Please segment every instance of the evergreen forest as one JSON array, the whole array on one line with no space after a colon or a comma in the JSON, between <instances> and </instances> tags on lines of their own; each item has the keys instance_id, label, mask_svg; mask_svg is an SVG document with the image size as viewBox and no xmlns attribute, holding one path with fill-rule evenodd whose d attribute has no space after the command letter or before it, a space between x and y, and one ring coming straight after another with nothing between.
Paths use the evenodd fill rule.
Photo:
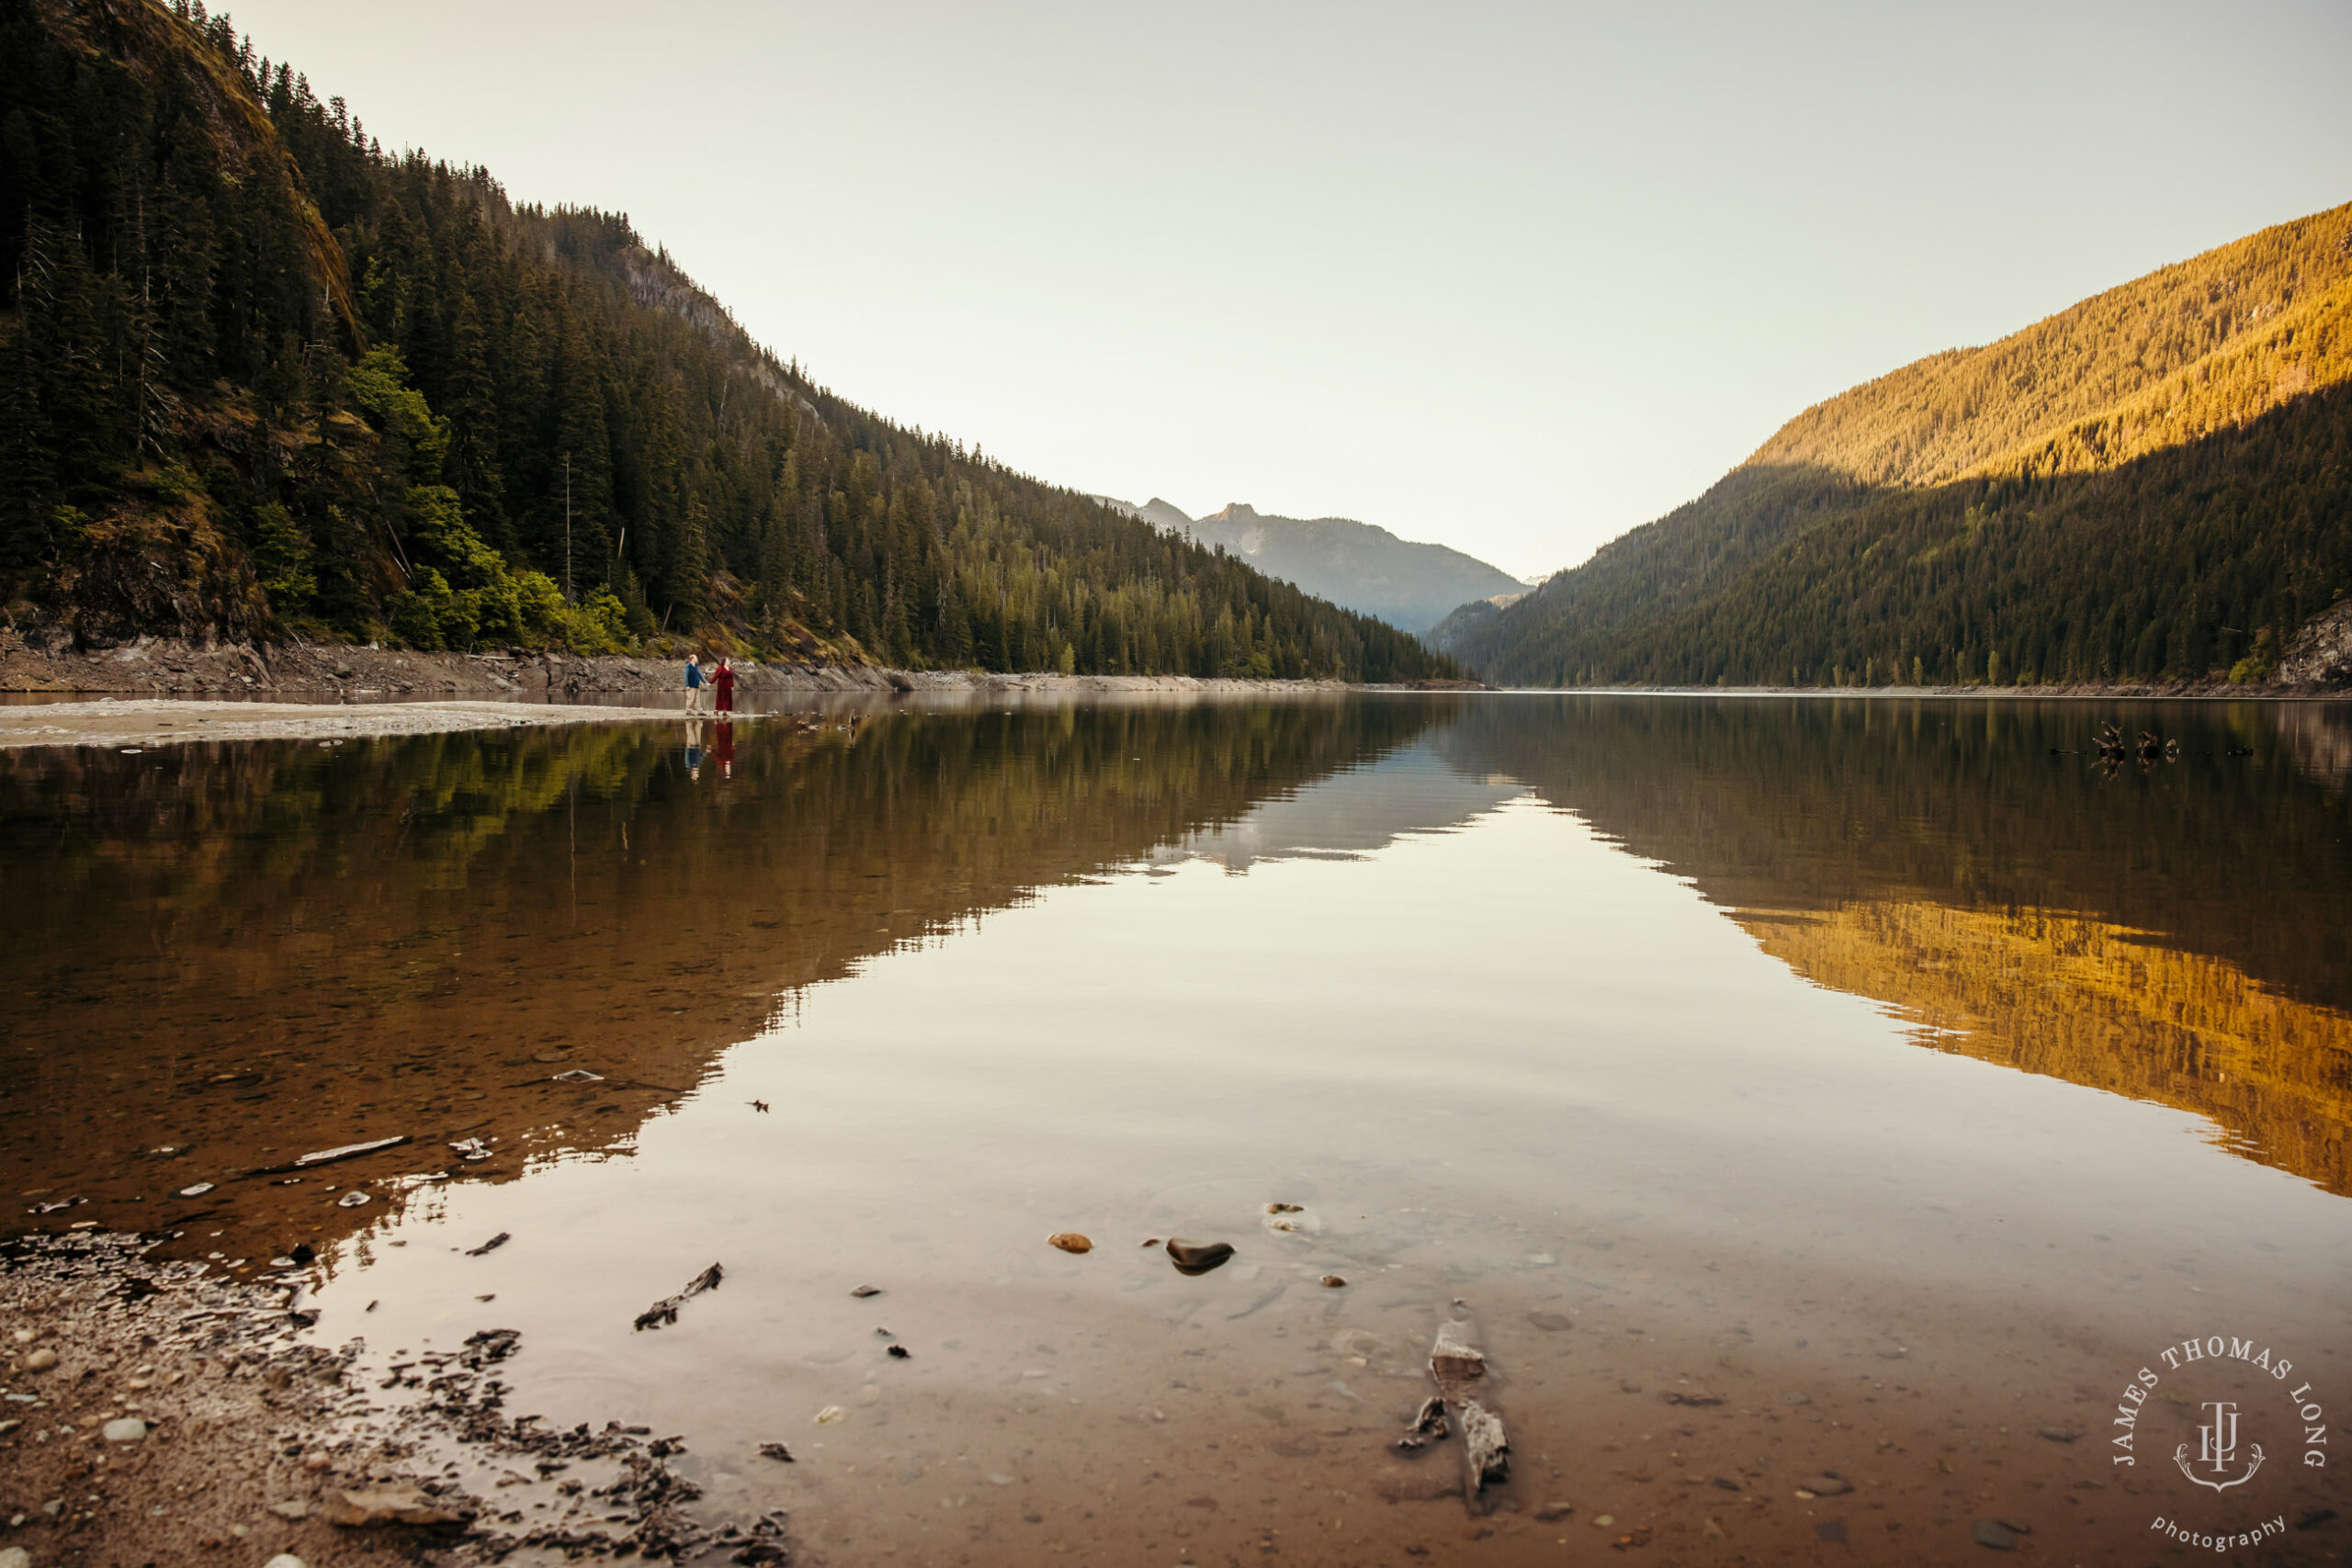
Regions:
<instances>
[{"instance_id":1,"label":"evergreen forest","mask_svg":"<svg viewBox=\"0 0 2352 1568\"><path fill-rule=\"evenodd\" d=\"M0 605L16 634L87 649L135 637L379 642L419 649L560 648L603 653L695 644L773 658L948 668L1404 681L1457 676L1454 662L1404 633L1005 467L942 435L904 428L834 397L760 345L621 214L514 203L487 170L385 149L356 115L194 0L0 0Z\"/></svg>"}]
</instances>

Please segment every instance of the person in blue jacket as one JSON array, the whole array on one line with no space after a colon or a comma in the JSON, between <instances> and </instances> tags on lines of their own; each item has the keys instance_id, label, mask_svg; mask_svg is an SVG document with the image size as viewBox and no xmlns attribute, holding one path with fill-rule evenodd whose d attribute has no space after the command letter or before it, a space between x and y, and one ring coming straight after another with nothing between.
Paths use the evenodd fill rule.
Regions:
<instances>
[{"instance_id":1,"label":"person in blue jacket","mask_svg":"<svg viewBox=\"0 0 2352 1568\"><path fill-rule=\"evenodd\" d=\"M689 714L703 711L709 688L696 655L690 655L685 666L684 679L686 691L686 706Z\"/></svg>"}]
</instances>

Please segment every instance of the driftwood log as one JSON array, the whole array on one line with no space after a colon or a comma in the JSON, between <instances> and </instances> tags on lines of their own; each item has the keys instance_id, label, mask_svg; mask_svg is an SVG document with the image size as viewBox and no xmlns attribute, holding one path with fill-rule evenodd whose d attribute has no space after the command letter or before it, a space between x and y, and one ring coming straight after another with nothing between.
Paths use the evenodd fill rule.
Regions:
<instances>
[{"instance_id":1,"label":"driftwood log","mask_svg":"<svg viewBox=\"0 0 2352 1568\"><path fill-rule=\"evenodd\" d=\"M635 1319L634 1328L639 1331L676 1324L680 1307L692 1297L718 1288L723 1278L722 1266L715 1262L710 1268L695 1277L680 1292L657 1302Z\"/></svg>"},{"instance_id":2,"label":"driftwood log","mask_svg":"<svg viewBox=\"0 0 2352 1568\"><path fill-rule=\"evenodd\" d=\"M1485 1488L1508 1480L1510 1447L1502 1420L1484 1404L1487 1369L1484 1353L1475 1346L1476 1328L1469 1319L1451 1316L1440 1325L1430 1354L1430 1368L1446 1408L1458 1421L1462 1434L1465 1499L1475 1506ZM1432 1413L1426 1404L1415 1424L1415 1432L1442 1438L1442 1419L1431 1424Z\"/></svg>"}]
</instances>

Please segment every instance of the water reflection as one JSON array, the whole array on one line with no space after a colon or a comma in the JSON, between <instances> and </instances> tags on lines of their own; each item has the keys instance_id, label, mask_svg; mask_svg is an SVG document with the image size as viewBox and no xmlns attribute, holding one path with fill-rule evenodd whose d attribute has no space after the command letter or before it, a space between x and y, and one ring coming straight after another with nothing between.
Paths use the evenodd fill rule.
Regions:
<instances>
[{"instance_id":1,"label":"water reflection","mask_svg":"<svg viewBox=\"0 0 2352 1568\"><path fill-rule=\"evenodd\" d=\"M1888 1561L1975 1562L1973 1514L2018 1518L2051 1561L2110 1562L2146 1529L2142 1498L2097 1443L2118 1382L2185 1325L2245 1325L2323 1359L2342 1344L2347 859L2327 710L1402 697L1220 705L835 713L754 725L652 729L0 758L8 949L33 1005L8 1016L0 1154L18 1189L117 1225L163 1211L223 1261L318 1237L317 1337L387 1362L493 1327L519 1332L514 1400L556 1427L616 1418L692 1435L680 1470L741 1517L785 1506L812 1558L840 1562L1254 1561L1316 1562L1563 1561L1552 1498L1651 1531L1661 1560L1815 1561L1831 1522ZM1480 1316L1523 1468L1497 1514L1476 1517L1391 1443L1425 1395L1430 1325L1461 1300ZM416 1145L285 1188L219 1178L329 1145L406 1131ZM2083 749L2102 717L2180 739L2180 761L2102 773ZM2265 1511L2316 1508L2331 1478L2282 1463L2258 1479ZM1186 1278L1141 1241L1176 1235L1235 1246L1227 1267ZM657 1334L631 1322L718 1260L728 1280ZM2192 1436L2193 1407L2149 1402L2163 1451ZM1857 1490L1792 1502L1789 1483L1826 1470ZM2230 1128L2234 1158L2195 1139L2191 1119L2158 1099ZM453 1168L466 1177L402 1192L384 1177Z\"/></svg>"},{"instance_id":2,"label":"water reflection","mask_svg":"<svg viewBox=\"0 0 2352 1568\"><path fill-rule=\"evenodd\" d=\"M2352 837L2346 836L2352 723L2336 705L1578 699L1530 699L1548 710L1536 719L1497 705L1472 711L1439 742L1464 771L1506 770L1728 908L1769 953L1814 983L1889 1003L1934 1047L2177 1107L2212 1119L2227 1146L2344 1194L2352 1190ZM2108 720L2179 742L2178 760L2101 765L2092 736Z\"/></svg>"},{"instance_id":3,"label":"water reflection","mask_svg":"<svg viewBox=\"0 0 2352 1568\"><path fill-rule=\"evenodd\" d=\"M0 931L19 1004L0 1019L0 1188L37 1205L82 1197L89 1205L35 1220L190 1227L189 1247L256 1261L367 1219L330 1206L334 1169L286 1187L230 1178L317 1149L402 1134L413 1145L369 1161L363 1174L444 1169L500 1180L552 1151L617 1149L704 1073L715 1051L758 1032L802 986L847 975L870 955L955 931L1047 887L1217 836L1261 805L1402 747L1448 713L1446 704L1321 700L1244 706L1136 704L961 714L850 708L755 725L554 729L323 744L188 745L132 757L93 749L0 752L0 855L9 870ZM596 1077L561 1083L573 1051L593 1043ZM493 1154L466 1165L447 1146L474 1139Z\"/></svg>"}]
</instances>

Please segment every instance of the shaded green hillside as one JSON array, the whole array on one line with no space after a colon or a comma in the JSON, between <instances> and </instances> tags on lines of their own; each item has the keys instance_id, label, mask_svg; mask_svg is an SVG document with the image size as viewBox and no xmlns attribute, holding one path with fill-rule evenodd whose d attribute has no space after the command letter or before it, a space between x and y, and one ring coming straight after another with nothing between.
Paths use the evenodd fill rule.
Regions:
<instances>
[{"instance_id":1,"label":"shaded green hillside","mask_svg":"<svg viewBox=\"0 0 2352 1568\"><path fill-rule=\"evenodd\" d=\"M1515 683L1884 684L2259 677L2297 627L2352 588L2352 206L2268 230L2090 299L1990 346L1937 355L1806 411L1702 498L1621 538L1513 606L1454 631L1448 646L1491 679Z\"/></svg>"},{"instance_id":2,"label":"shaded green hillside","mask_svg":"<svg viewBox=\"0 0 2352 1568\"><path fill-rule=\"evenodd\" d=\"M514 205L487 172L385 152L340 99L326 101L196 3L0 0L0 588L19 633L88 646L140 634L390 640L418 647L637 648L669 634L775 654L980 668L1409 679L1453 672L1408 637L965 450L840 401L751 342L725 311L615 214Z\"/></svg>"}]
</instances>

